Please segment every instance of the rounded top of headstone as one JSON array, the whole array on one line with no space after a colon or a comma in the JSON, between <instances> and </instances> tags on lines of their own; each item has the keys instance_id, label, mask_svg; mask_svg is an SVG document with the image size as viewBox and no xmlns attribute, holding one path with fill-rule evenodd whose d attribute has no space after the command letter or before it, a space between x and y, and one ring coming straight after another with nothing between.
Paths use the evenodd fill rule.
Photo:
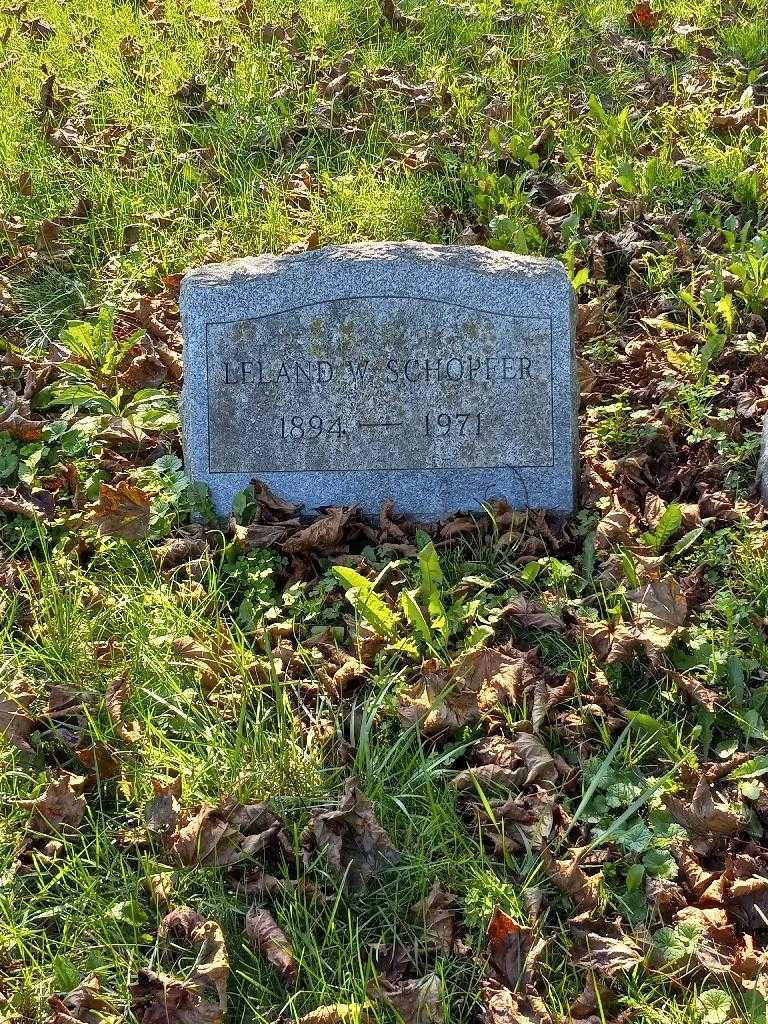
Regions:
<instances>
[{"instance_id":1,"label":"rounded top of headstone","mask_svg":"<svg viewBox=\"0 0 768 1024\"><path fill-rule=\"evenodd\" d=\"M494 250L483 246L436 245L418 241L373 241L327 246L306 252L290 254L263 254L200 267L186 274L182 282L182 290L223 287L240 284L249 279L263 278L295 271L305 274L315 274L345 266L351 268L367 265L387 266L394 271L399 263L407 271L407 265L418 265L421 270L432 267L437 271L449 270L462 274L509 275L542 283L541 278L548 278L547 285L570 287L566 271L559 261L547 258L525 256L506 251Z\"/></svg>"}]
</instances>

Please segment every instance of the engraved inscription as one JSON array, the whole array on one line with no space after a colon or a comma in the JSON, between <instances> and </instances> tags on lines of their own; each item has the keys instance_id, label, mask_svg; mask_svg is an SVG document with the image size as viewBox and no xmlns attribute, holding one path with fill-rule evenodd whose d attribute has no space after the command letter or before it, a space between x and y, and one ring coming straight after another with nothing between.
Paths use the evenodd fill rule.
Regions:
<instances>
[{"instance_id":1,"label":"engraved inscription","mask_svg":"<svg viewBox=\"0 0 768 1024\"><path fill-rule=\"evenodd\" d=\"M420 298L367 299L363 296L316 303L249 320L207 325L209 468L212 473L245 473L546 466L553 465L551 326L548 317L523 317Z\"/></svg>"}]
</instances>

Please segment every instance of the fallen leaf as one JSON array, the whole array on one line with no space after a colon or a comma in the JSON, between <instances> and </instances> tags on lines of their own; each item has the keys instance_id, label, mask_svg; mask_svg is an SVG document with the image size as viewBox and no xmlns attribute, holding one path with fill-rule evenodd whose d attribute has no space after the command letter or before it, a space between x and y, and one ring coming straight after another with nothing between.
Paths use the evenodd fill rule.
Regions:
<instances>
[{"instance_id":1,"label":"fallen leaf","mask_svg":"<svg viewBox=\"0 0 768 1024\"><path fill-rule=\"evenodd\" d=\"M765 927L765 923L768 918L768 864L762 852L760 857L744 854L733 855L728 857L723 877L725 898L729 913L737 922L739 926L748 932Z\"/></svg>"},{"instance_id":2,"label":"fallen leaf","mask_svg":"<svg viewBox=\"0 0 768 1024\"><path fill-rule=\"evenodd\" d=\"M241 846L242 834L222 817L216 808L204 803L188 817L183 816L178 831L166 842L166 848L173 859L184 867L201 866L223 866L239 862L242 858Z\"/></svg>"},{"instance_id":3,"label":"fallen leaf","mask_svg":"<svg viewBox=\"0 0 768 1024\"><path fill-rule=\"evenodd\" d=\"M660 20L660 14L653 11L648 0L639 0L628 15L628 21L633 25L645 29L652 29L656 27Z\"/></svg>"},{"instance_id":4,"label":"fallen leaf","mask_svg":"<svg viewBox=\"0 0 768 1024\"><path fill-rule=\"evenodd\" d=\"M220 925L215 920L207 920L190 907L181 907L173 911L162 920L159 931L160 936L167 936L187 944L195 950L195 961L194 966L187 979L187 984L203 989L209 986L215 988L218 996L220 1009L225 1010L229 973L229 961L223 933Z\"/></svg>"},{"instance_id":5,"label":"fallen leaf","mask_svg":"<svg viewBox=\"0 0 768 1024\"><path fill-rule=\"evenodd\" d=\"M298 1024L366 1024L370 1017L370 1008L368 1004L356 1003L337 1003L319 1007L299 1018Z\"/></svg>"},{"instance_id":6,"label":"fallen leaf","mask_svg":"<svg viewBox=\"0 0 768 1024\"><path fill-rule=\"evenodd\" d=\"M106 698L106 705L107 711L119 737L126 743L136 743L141 737L141 730L136 720L129 726L125 725L123 719L123 705L129 695L130 683L127 671L113 678L107 683Z\"/></svg>"},{"instance_id":7,"label":"fallen leaf","mask_svg":"<svg viewBox=\"0 0 768 1024\"><path fill-rule=\"evenodd\" d=\"M47 510L42 502L38 500L39 492L33 492L20 486L14 489L0 488L0 511L8 515L17 515L27 518L36 520L47 514Z\"/></svg>"},{"instance_id":8,"label":"fallen leaf","mask_svg":"<svg viewBox=\"0 0 768 1024\"><path fill-rule=\"evenodd\" d=\"M524 653L509 647L483 649L461 656L448 669L426 672L417 683L401 692L398 703L401 723L405 729L417 725L425 735L432 736L444 731L452 734L462 727L476 722L485 714L494 712L499 706L520 704L524 694L535 688L540 668L536 655L532 652Z\"/></svg>"},{"instance_id":9,"label":"fallen leaf","mask_svg":"<svg viewBox=\"0 0 768 1024\"><path fill-rule=\"evenodd\" d=\"M632 970L642 962L642 957L632 941L628 937L620 938L607 937L594 933L586 932L583 937L583 942L587 950L580 959L579 963L589 969L609 977L617 973Z\"/></svg>"},{"instance_id":10,"label":"fallen leaf","mask_svg":"<svg viewBox=\"0 0 768 1024\"><path fill-rule=\"evenodd\" d=\"M132 394L146 388L160 388L168 378L168 370L161 357L153 352L142 351L133 357L125 368L120 371L117 378L121 386L128 392Z\"/></svg>"},{"instance_id":11,"label":"fallen leaf","mask_svg":"<svg viewBox=\"0 0 768 1024\"><path fill-rule=\"evenodd\" d=\"M122 763L118 755L105 744L98 742L91 746L78 748L75 752L78 759L85 767L94 771L100 780L105 780L119 776L122 770Z\"/></svg>"},{"instance_id":12,"label":"fallen leaf","mask_svg":"<svg viewBox=\"0 0 768 1024\"><path fill-rule=\"evenodd\" d=\"M394 0L379 0L379 5L383 16L390 25L398 31L404 31L408 30L417 31L423 27L421 21L414 16L406 15Z\"/></svg>"},{"instance_id":13,"label":"fallen leaf","mask_svg":"<svg viewBox=\"0 0 768 1024\"><path fill-rule=\"evenodd\" d=\"M332 508L323 516L308 526L296 532L282 544L282 549L289 554L324 554L336 548L341 543L344 529L356 513L357 509L353 508Z\"/></svg>"},{"instance_id":14,"label":"fallen leaf","mask_svg":"<svg viewBox=\"0 0 768 1024\"><path fill-rule=\"evenodd\" d=\"M72 1022L84 1022L84 1024L108 1024L112 1020L117 1021L117 1016L107 1016L114 1013L114 1009L110 1002L102 995L99 980L97 974L92 974L87 977L75 988L62 998L53 996L48 999L48 1004L52 1011L52 1017L47 1024L72 1024Z\"/></svg>"},{"instance_id":15,"label":"fallen leaf","mask_svg":"<svg viewBox=\"0 0 768 1024\"><path fill-rule=\"evenodd\" d=\"M40 42L44 42L52 38L56 33L56 29L51 23L47 22L40 18L35 18L26 20L20 22L20 27L32 40Z\"/></svg>"},{"instance_id":16,"label":"fallen leaf","mask_svg":"<svg viewBox=\"0 0 768 1024\"><path fill-rule=\"evenodd\" d=\"M302 835L305 863L309 862L314 851L325 850L331 867L338 875L344 877L350 889L360 888L370 878L399 861L400 853L393 846L386 832L377 821L371 803L358 787L354 779L348 779L338 809L330 811L314 811L309 825Z\"/></svg>"},{"instance_id":17,"label":"fallen leaf","mask_svg":"<svg viewBox=\"0 0 768 1024\"><path fill-rule=\"evenodd\" d=\"M405 1024L440 1024L443 1020L443 992L441 978L435 974L430 974L422 978L394 983L384 978L379 979L378 984L372 984L370 990L373 997L389 1005Z\"/></svg>"},{"instance_id":18,"label":"fallen leaf","mask_svg":"<svg viewBox=\"0 0 768 1024\"><path fill-rule=\"evenodd\" d=\"M644 587L628 593L627 598L632 602L636 622L642 639L648 642L654 647L663 649L669 645L684 624L687 616L687 603L678 583L669 575L660 580L650 582Z\"/></svg>"},{"instance_id":19,"label":"fallen leaf","mask_svg":"<svg viewBox=\"0 0 768 1024\"><path fill-rule=\"evenodd\" d=\"M533 929L519 925L507 914L497 906L493 910L487 930L486 940L491 965L502 983L516 990L529 980L530 969L526 962L533 945Z\"/></svg>"},{"instance_id":20,"label":"fallen leaf","mask_svg":"<svg viewBox=\"0 0 768 1024\"><path fill-rule=\"evenodd\" d=\"M80 786L84 781L83 777L62 774L56 781L50 782L44 792L35 800L19 800L17 805L31 812L27 827L30 833L41 835L58 835L62 826L76 827L81 823L85 812L85 799L75 791L74 786Z\"/></svg>"},{"instance_id":21,"label":"fallen leaf","mask_svg":"<svg viewBox=\"0 0 768 1024\"><path fill-rule=\"evenodd\" d=\"M171 782L165 785L153 779L152 784L155 796L144 805L144 817L149 831L161 835L174 832L177 826L181 812L180 799L182 787L182 781L180 775Z\"/></svg>"},{"instance_id":22,"label":"fallen leaf","mask_svg":"<svg viewBox=\"0 0 768 1024\"><path fill-rule=\"evenodd\" d=\"M41 440L42 435L43 421L30 419L30 403L16 395L11 388L6 388L4 394L0 399L0 432L4 431L17 440L27 443Z\"/></svg>"},{"instance_id":23,"label":"fallen leaf","mask_svg":"<svg viewBox=\"0 0 768 1024\"><path fill-rule=\"evenodd\" d=\"M200 672L201 680L204 686L210 688L218 681L222 671L220 660L210 651L197 642L193 637L185 636L174 639L172 646L173 651L182 661L192 666Z\"/></svg>"},{"instance_id":24,"label":"fallen leaf","mask_svg":"<svg viewBox=\"0 0 768 1024\"><path fill-rule=\"evenodd\" d=\"M542 859L549 878L560 892L569 897L580 912L595 910L599 903L601 875L588 876L579 864L579 851L573 850L568 860L556 860L546 848L542 852Z\"/></svg>"},{"instance_id":25,"label":"fallen leaf","mask_svg":"<svg viewBox=\"0 0 768 1024\"><path fill-rule=\"evenodd\" d=\"M170 538L153 549L151 553L154 560L161 569L173 569L191 561L195 561L203 556L208 550L207 542L204 537L193 535Z\"/></svg>"},{"instance_id":26,"label":"fallen leaf","mask_svg":"<svg viewBox=\"0 0 768 1024\"><path fill-rule=\"evenodd\" d=\"M251 907L247 913L245 923L246 933L255 950L265 957L276 969L283 983L290 987L296 985L298 974L298 964L289 941L268 910Z\"/></svg>"},{"instance_id":27,"label":"fallen leaf","mask_svg":"<svg viewBox=\"0 0 768 1024\"><path fill-rule=\"evenodd\" d=\"M673 672L671 675L679 689L688 696L691 700L711 713L715 713L718 704L722 699L720 694L708 687L701 681L681 672Z\"/></svg>"},{"instance_id":28,"label":"fallen leaf","mask_svg":"<svg viewBox=\"0 0 768 1024\"><path fill-rule=\"evenodd\" d=\"M156 973L147 969L140 969L134 982L129 985L130 1009L138 1024L223 1024L223 1012L220 1004L207 1000L201 995L197 986L163 974Z\"/></svg>"},{"instance_id":29,"label":"fallen leaf","mask_svg":"<svg viewBox=\"0 0 768 1024\"><path fill-rule=\"evenodd\" d=\"M483 1024L552 1024L552 1019L543 1001L534 993L514 993L494 979L486 978L480 982L480 995L483 1008Z\"/></svg>"},{"instance_id":30,"label":"fallen leaf","mask_svg":"<svg viewBox=\"0 0 768 1024\"><path fill-rule=\"evenodd\" d=\"M545 788L553 788L558 778L558 769L552 756L540 740L535 736L529 733L522 732L511 742L511 747L524 763L527 770L527 774L523 782L524 787L537 783Z\"/></svg>"},{"instance_id":31,"label":"fallen leaf","mask_svg":"<svg viewBox=\"0 0 768 1024\"><path fill-rule=\"evenodd\" d=\"M713 834L717 836L726 836L735 834L746 826L746 820L726 806L717 803L712 790L706 779L700 778L689 806L673 794L665 794L662 798L663 803L675 821L689 831L699 835Z\"/></svg>"},{"instance_id":32,"label":"fallen leaf","mask_svg":"<svg viewBox=\"0 0 768 1024\"><path fill-rule=\"evenodd\" d=\"M0 733L18 749L31 755L34 751L28 741L36 722L30 713L32 705L37 696L30 681L20 674L8 684L0 697Z\"/></svg>"},{"instance_id":33,"label":"fallen leaf","mask_svg":"<svg viewBox=\"0 0 768 1024\"><path fill-rule=\"evenodd\" d=\"M447 955L452 955L457 936L457 924L454 909L456 896L443 890L440 882L437 878L433 883L427 896L414 905L412 912L421 923L426 933L440 951Z\"/></svg>"},{"instance_id":34,"label":"fallen leaf","mask_svg":"<svg viewBox=\"0 0 768 1024\"><path fill-rule=\"evenodd\" d=\"M133 541L143 538L147 534L150 524L150 496L138 487L123 481L114 487L103 482L100 486L99 502L87 509L86 522L90 525L95 526L101 535Z\"/></svg>"},{"instance_id":35,"label":"fallen leaf","mask_svg":"<svg viewBox=\"0 0 768 1024\"><path fill-rule=\"evenodd\" d=\"M566 628L561 616L541 607L523 595L519 595L502 607L499 613L501 618L510 620L526 628L561 631Z\"/></svg>"}]
</instances>

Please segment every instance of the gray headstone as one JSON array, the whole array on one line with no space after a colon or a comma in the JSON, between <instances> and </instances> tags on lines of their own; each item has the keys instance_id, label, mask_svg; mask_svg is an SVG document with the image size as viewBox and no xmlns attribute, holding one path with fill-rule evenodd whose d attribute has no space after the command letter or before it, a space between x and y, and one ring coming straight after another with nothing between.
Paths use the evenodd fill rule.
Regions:
<instances>
[{"instance_id":1,"label":"gray headstone","mask_svg":"<svg viewBox=\"0 0 768 1024\"><path fill-rule=\"evenodd\" d=\"M760 452L757 471L757 482L762 499L764 504L768 505L768 414L765 414L762 425Z\"/></svg>"},{"instance_id":2,"label":"gray headstone","mask_svg":"<svg viewBox=\"0 0 768 1024\"><path fill-rule=\"evenodd\" d=\"M554 260L522 257L481 247L450 247L410 242L339 245L296 255L254 257L200 268L184 277L181 294L185 373L182 407L186 465L191 479L208 483L218 512L228 514L233 495L257 477L278 493L309 508L353 504L374 513L389 496L397 509L426 519L477 506L491 497L505 497L514 508L543 507L565 513L574 511L577 474L577 388L574 353L574 297L564 268Z\"/></svg>"}]
</instances>

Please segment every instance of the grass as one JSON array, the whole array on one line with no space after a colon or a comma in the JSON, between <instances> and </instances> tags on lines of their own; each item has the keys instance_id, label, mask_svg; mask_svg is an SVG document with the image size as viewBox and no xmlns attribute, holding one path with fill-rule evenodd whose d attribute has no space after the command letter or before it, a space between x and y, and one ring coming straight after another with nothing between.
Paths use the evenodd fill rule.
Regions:
<instances>
[{"instance_id":1,"label":"grass","mask_svg":"<svg viewBox=\"0 0 768 1024\"><path fill-rule=\"evenodd\" d=\"M129 986L146 966L183 976L195 966L189 949L158 934L171 908L189 905L224 930L231 967L227 1022L292 1020L329 1003L365 1003L372 1017L393 1020L395 1011L371 1000L376 943L413 945L419 975L439 975L445 1021L470 1022L479 1014L486 927L495 905L547 938L537 983L552 1019L562 1022L590 976L574 953L574 906L545 872L535 841L506 848L493 786L461 797L453 783L484 728L478 723L435 741L397 724L397 701L428 656L449 661L481 640L535 650L556 681L574 685L541 737L569 770L557 794L560 837L605 856L598 915L657 945L686 939L647 902L637 877L680 878L669 851L680 836L660 797L685 791L693 771L739 751L766 756L768 553L753 484L768 343L759 320L768 317L767 135L760 121L719 131L712 118L765 105L768 32L763 0L663 0L652 30L633 25L626 2L404 2L423 27L396 32L373 2L334 0L299 5L300 20L278 3L123 2L42 0L0 13L0 291L8 352L24 360L41 360L72 318L94 323L97 307L115 310L107 345L82 360L95 393L76 405L58 397L39 441L26 443L0 430L0 486L54 489L60 504L50 527L0 512L5 594L0 599L0 681L22 674L33 682L37 722L30 755L0 737L0 1018L18 1024L47 1018L46 999L73 989L92 971L128 1023ZM359 592L353 608L326 557L315 559L316 577L297 581L280 552L242 551L223 533L191 576L159 569L151 550L187 520L194 500L181 471L170 384L147 412L131 404L106 366L137 321L131 305L139 294L173 305L174 275L203 262L305 244L377 239L467 240L467 233L493 246L564 260L595 328L581 327L580 355L597 382L581 415L587 494L567 542L557 548L530 523L512 534L499 523L438 549L449 629L425 606L429 645L397 602L420 582L419 561L373 539L350 562L387 575L393 641L372 664L363 685L340 701L323 692L323 659L312 656L311 637L331 628L344 648L359 655L367 624ZM144 823L154 784L182 778L184 808L266 800L284 816L294 852L268 865L282 884L266 899L247 892L242 875L220 867L179 867ZM706 973L682 956L668 972L653 969L644 964L605 979L623 1019L660 1024L766 1021L762 982ZM657 569L685 582L691 605L686 630L660 651L606 661L573 629L555 632L520 625L499 611L520 595L583 622L612 629L633 619L633 594ZM340 883L321 853L301 863L301 833L314 811L335 807L353 775L403 857L357 893ZM82 528L63 466L75 466L86 504L95 502L101 483L128 477L154 496L149 544L105 540ZM54 858L22 851L29 801L61 770L86 776L84 823L62 835ZM244 916L254 901L270 907L299 959L299 985L291 992L244 936ZM414 907L437 880L454 895L468 954L435 956ZM167 456L147 467L101 438L105 408L152 432ZM727 799L750 812L740 845L763 841L760 774L728 788ZM499 710L496 729L509 737L528 730L535 708L527 701ZM122 720L138 726L130 743L110 712L109 682L123 674L130 683ZM654 535L647 496L680 510L680 525L668 538ZM215 686L178 647L186 636L205 647L215 662ZM718 696L714 711L683 698L679 678L694 678ZM45 716L52 687L70 687L82 709ZM108 751L118 762L114 776L87 769L76 750ZM281 640L297 649L306 667L297 679L283 675ZM624 532L601 534L615 500L631 512ZM346 54L352 54L348 86L324 96ZM620 233L634 230L651 248L623 251ZM22 393L21 374L8 359L1 383ZM421 106L399 85L382 68L427 94ZM601 1023L616 1019L606 991ZM749 931L760 951L765 928Z\"/></svg>"},{"instance_id":2,"label":"grass","mask_svg":"<svg viewBox=\"0 0 768 1024\"><path fill-rule=\"evenodd\" d=\"M338 725L353 746L342 760L311 742L286 703L284 690L248 684L248 673L226 673L211 707L193 671L174 657L172 640L188 634L208 636L221 626L222 597L215 568L203 602L188 602L144 557L112 543L83 570L59 555L39 564L27 578L20 600L30 599L32 621L20 637L9 614L3 638L7 671L18 667L41 684L70 686L85 698L87 745L101 743L120 753L120 778L94 782L83 827L67 839L60 860L6 880L0 906L5 962L21 961L13 971L12 1011L33 1016L40 997L54 988L67 990L94 969L107 989L122 998L139 967L169 962L155 932L168 904L152 900L149 879L160 872L170 878L170 905L190 905L224 926L233 970L228 1020L271 1019L276 1012L296 1017L325 1002L364 1002L371 977L370 951L377 941L424 942L411 909L437 878L460 899L470 945L479 949L487 918L494 904L524 921L527 890L543 891L547 921L565 920L565 906L541 872L535 850L500 858L490 854L477 827L465 819L450 781L470 737L442 748L423 743L413 731L403 732L382 714L395 678L385 663L355 700L327 712L349 716ZM252 900L219 868L170 870L161 850L130 839L143 824L142 807L152 795L151 782L178 774L184 778L184 803L217 802L231 793L245 803L267 797L290 817L294 842L312 807L332 806L348 773L357 776L403 857L399 865L376 878L362 894L347 893L319 862L310 874L325 893L288 888L269 903L299 954L302 983L290 996L243 939L243 915ZM682 761L695 762L696 729L678 706L638 692L635 673L625 681L635 690L633 703L665 722L666 741L632 728L621 745L607 737L594 762L603 766L585 790L586 803L573 823L575 839L585 821L611 828L637 794L644 800L648 773L660 777ZM51 763L77 771L66 729L74 721L64 718L42 738L33 760L6 749L3 754L4 848L10 863L25 817L13 801L39 794ZM673 993L663 984L637 978L623 988L623 1002L641 1020L694 1020L697 993ZM449 1019L471 1019L480 967L472 958L445 958L436 965L444 981ZM569 964L566 931L551 947L544 982L550 1006L567 1007L582 983ZM141 740L126 747L104 707L107 677L128 671L134 686L123 718L139 722ZM591 670L582 650L560 642L539 648L553 667L571 666L586 679ZM627 914L622 895L626 866L636 858L627 852L617 861L607 890L614 912ZM258 641L231 631L235 665L245 666L260 650ZM455 584L487 567L453 558L445 566ZM94 647L112 639L116 656L108 671L93 662ZM633 787L612 800L594 799L626 779ZM290 878L296 869L286 862L278 875ZM301 611L293 626L301 634Z\"/></svg>"}]
</instances>

